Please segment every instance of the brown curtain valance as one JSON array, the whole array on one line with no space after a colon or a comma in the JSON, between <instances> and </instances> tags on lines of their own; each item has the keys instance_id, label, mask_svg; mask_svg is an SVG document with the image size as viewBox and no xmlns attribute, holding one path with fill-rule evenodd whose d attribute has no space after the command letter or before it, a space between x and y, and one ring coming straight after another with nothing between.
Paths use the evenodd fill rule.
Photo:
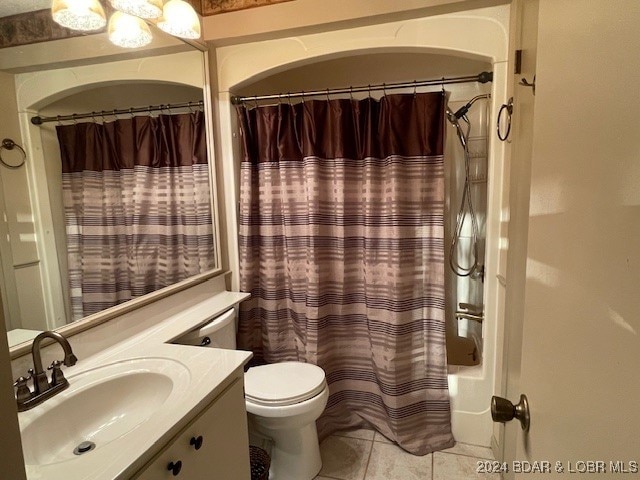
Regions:
<instances>
[{"instance_id":1,"label":"brown curtain valance","mask_svg":"<svg viewBox=\"0 0 640 480\"><path fill-rule=\"evenodd\" d=\"M63 173L130 169L136 166L142 166L155 168L188 166L207 163L207 156L204 112L194 112L185 114L150 116L139 116L101 124L88 122L75 125L60 125L56 127L59 143L61 147L62 169ZM186 150L183 145L192 145Z\"/></svg>"},{"instance_id":2,"label":"brown curtain valance","mask_svg":"<svg viewBox=\"0 0 640 480\"><path fill-rule=\"evenodd\" d=\"M408 157L421 155L438 156L443 154L444 111L445 107L444 93L429 93L394 95L385 96L380 101L369 98L361 100L335 99L328 101L313 100L291 105L287 103L250 109L243 107L237 109L244 145L244 161L256 163L301 160L306 157L363 159L372 157L381 158L397 155Z\"/></svg>"}]
</instances>

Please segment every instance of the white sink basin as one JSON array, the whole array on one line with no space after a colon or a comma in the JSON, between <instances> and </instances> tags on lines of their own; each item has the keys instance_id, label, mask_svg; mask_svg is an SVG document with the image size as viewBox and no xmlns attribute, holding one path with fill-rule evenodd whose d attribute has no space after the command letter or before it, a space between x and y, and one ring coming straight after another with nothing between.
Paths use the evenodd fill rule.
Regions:
<instances>
[{"instance_id":1,"label":"white sink basin","mask_svg":"<svg viewBox=\"0 0 640 480\"><path fill-rule=\"evenodd\" d=\"M141 358L118 362L73 374L73 368L66 371L70 385L67 389L31 410L19 414L25 464L44 466L90 456L98 456L101 448L128 435L159 412L170 408L183 397L190 383L190 373L188 368L177 360L165 358ZM80 455L74 454L74 449L83 442L93 442L94 448Z\"/></svg>"}]
</instances>

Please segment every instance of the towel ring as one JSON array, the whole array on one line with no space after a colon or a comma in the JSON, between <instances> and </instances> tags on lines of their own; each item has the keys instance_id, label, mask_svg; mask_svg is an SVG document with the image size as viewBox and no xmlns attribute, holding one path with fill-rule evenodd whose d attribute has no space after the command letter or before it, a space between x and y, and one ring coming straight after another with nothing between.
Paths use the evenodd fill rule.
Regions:
<instances>
[{"instance_id":1,"label":"towel ring","mask_svg":"<svg viewBox=\"0 0 640 480\"><path fill-rule=\"evenodd\" d=\"M26 153L24 149L20 145L16 143L12 140L8 138L4 138L0 147L0 163L10 169L15 169L19 168L25 164L26 158ZM2 150L7 150L11 151L16 147L21 151L22 155L22 162L17 165L13 165L6 163L2 156Z\"/></svg>"},{"instance_id":2,"label":"towel ring","mask_svg":"<svg viewBox=\"0 0 640 480\"><path fill-rule=\"evenodd\" d=\"M507 103L502 105L499 110L496 127L497 131L497 135L499 139L503 142L507 140L510 134L511 129L511 125L513 110L513 97L510 97ZM503 112L506 112L506 131L503 135L501 128Z\"/></svg>"}]
</instances>

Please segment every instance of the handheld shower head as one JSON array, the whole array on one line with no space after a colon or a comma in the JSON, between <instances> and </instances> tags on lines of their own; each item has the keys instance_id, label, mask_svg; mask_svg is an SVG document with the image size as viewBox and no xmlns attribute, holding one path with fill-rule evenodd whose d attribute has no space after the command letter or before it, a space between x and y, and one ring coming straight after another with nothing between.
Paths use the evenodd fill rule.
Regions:
<instances>
[{"instance_id":1,"label":"handheld shower head","mask_svg":"<svg viewBox=\"0 0 640 480\"><path fill-rule=\"evenodd\" d=\"M490 94L481 94L483 95L478 95L474 97L466 104L459 109L453 114L448 108L446 113L448 118L451 123L456 124L458 119L459 119L466 115L471 107L477 100L490 98ZM455 123L453 117L455 117Z\"/></svg>"}]
</instances>

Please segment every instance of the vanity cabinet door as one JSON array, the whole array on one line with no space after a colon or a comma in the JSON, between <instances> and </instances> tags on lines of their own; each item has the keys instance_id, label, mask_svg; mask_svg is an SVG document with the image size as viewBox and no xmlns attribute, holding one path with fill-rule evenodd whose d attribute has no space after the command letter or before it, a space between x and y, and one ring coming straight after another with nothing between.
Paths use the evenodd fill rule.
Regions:
<instances>
[{"instance_id":1,"label":"vanity cabinet door","mask_svg":"<svg viewBox=\"0 0 640 480\"><path fill-rule=\"evenodd\" d=\"M135 479L140 480L161 480L177 478L183 480L250 480L250 471L247 423L242 379L238 379L230 386L197 418L179 434L175 438Z\"/></svg>"}]
</instances>

